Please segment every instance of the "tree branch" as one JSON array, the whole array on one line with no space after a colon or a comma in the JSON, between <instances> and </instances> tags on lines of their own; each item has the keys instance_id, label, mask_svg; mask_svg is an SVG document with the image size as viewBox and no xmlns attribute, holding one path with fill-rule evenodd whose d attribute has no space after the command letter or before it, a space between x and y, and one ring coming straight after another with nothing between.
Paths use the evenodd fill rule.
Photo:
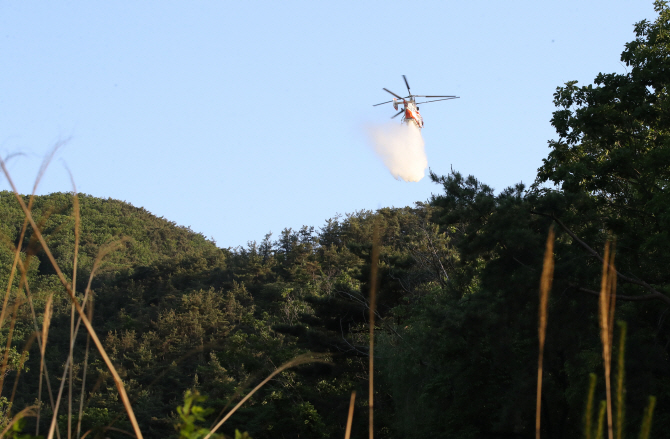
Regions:
<instances>
[{"instance_id":1,"label":"tree branch","mask_svg":"<svg viewBox=\"0 0 670 439\"><path fill-rule=\"evenodd\" d=\"M639 296L624 296L619 294L615 295L616 300L634 301L662 300L670 304L670 299L663 295L665 299L661 299L656 295L652 293L652 294L643 295ZM588 293L595 296L599 296L600 292L585 288L573 283L569 283L569 286L579 291Z\"/></svg>"},{"instance_id":2,"label":"tree branch","mask_svg":"<svg viewBox=\"0 0 670 439\"><path fill-rule=\"evenodd\" d=\"M670 298L653 287L644 281L636 279L623 275L617 270L615 270L618 278L625 282L641 286L650 292L650 294L643 296L616 296L625 300L652 300L656 299L665 302L666 304L670 304ZM593 249L568 228L562 221L552 214L547 214L534 211L530 213L550 218L554 221L570 236L588 252L602 262L604 262L603 258ZM579 287L581 291L590 292L583 290Z\"/></svg>"}]
</instances>

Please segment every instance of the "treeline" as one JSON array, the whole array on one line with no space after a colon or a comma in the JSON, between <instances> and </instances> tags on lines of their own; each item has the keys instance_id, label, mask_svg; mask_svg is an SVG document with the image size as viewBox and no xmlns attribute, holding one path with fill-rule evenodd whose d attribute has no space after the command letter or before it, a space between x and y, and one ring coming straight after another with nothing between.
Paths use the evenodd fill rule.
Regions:
<instances>
[{"instance_id":1,"label":"treeline","mask_svg":"<svg viewBox=\"0 0 670 439\"><path fill-rule=\"evenodd\" d=\"M242 248L221 249L198 234L122 202L78 195L78 212L72 193L35 197L31 211L53 255L82 301L91 275L92 323L123 379L145 437L175 437L176 411L189 388L208 396L211 423L279 365L308 352L322 361L285 370L258 392L222 428L231 436L236 428L248 431L253 438L340 437L344 431L350 393L358 392L352 437L367 436L368 324L371 265L375 228L379 235L376 343L375 429L377 437L521 438L534 436L538 340L538 289L545 243L550 227L556 231L554 281L550 298L544 364L542 437L569 438L582 436L590 374L597 374L596 401L605 396L597 304L605 242L614 243L618 273L616 319L627 322L625 362L625 434L636 437L650 394L657 397L651 437L658 437L670 428L670 380L668 310L670 306L670 99L670 10L665 2L657 1L658 19L636 24L636 39L627 44L621 58L628 68L626 74L600 74L591 85L580 87L573 81L556 90L553 123L558 135L532 186L519 185L497 192L473 176L430 174L441 190L428 201L411 208L365 211L330 219L321 228L288 229ZM54 306L46 347L46 364L53 396L57 393L69 349L71 304L31 226L20 240L24 216L13 194L3 191L0 195L0 280L7 286L17 245L26 274L13 278L0 339L7 362L0 405L5 417L41 400L40 432L45 434L53 411L45 382L40 400L40 352L34 342L24 364L20 355L42 325L45 307L52 293ZM102 437L123 437L105 426L131 431L112 378L82 329L75 339L72 390L72 421L67 421L68 377L58 418L60 435L76 430L80 401L84 406L81 429ZM77 251L76 279L72 279ZM26 431L37 427L32 419Z\"/></svg>"},{"instance_id":2,"label":"treeline","mask_svg":"<svg viewBox=\"0 0 670 439\"><path fill-rule=\"evenodd\" d=\"M92 282L94 327L104 340L105 348L120 372L146 437L174 436L175 408L182 403L185 390L196 389L209 397L207 404L219 412L278 366L304 353L314 353L324 361L287 370L266 386L236 414L225 432L229 434L241 427L255 437L336 437L343 431L351 390L358 390L360 407L359 434L365 432L364 414L367 373L367 307L373 227L382 229L380 308L380 331L396 330L391 308L414 296L413 288L430 281L445 282L440 258L447 254L437 230L427 221L428 206L415 209L385 209L332 219L321 229L284 230L275 241L268 235L264 241L236 249L220 249L197 234L122 202L77 195L82 218L76 283L80 301L99 252L117 247L106 256ZM22 227L21 210L12 193L1 192L0 211L4 217L16 219L2 223L7 245L2 250L3 279L6 283L13 258L12 245L21 244L32 306L37 312L40 329L47 299L54 292L54 309L48 338L46 362L55 394L69 349L71 308L51 264L30 229L21 243L17 243ZM86 333L82 330L76 340L74 360L74 406L78 408L85 369L83 431L112 424L130 430L111 377L94 349L90 349L86 366ZM72 271L75 243L72 194L54 194L34 198L32 212L58 265L67 273ZM24 407L37 399L40 356L34 345L19 381L13 406ZM29 305L20 305L12 331L15 352L20 352L35 330ZM392 402L381 392L379 409L380 427L390 418ZM17 275L9 305L28 299ZM45 388L41 432L46 431L51 414ZM16 354L7 380L10 384L20 363ZM61 432L67 431L65 408L59 418ZM7 323L2 330L5 342L9 331Z\"/></svg>"}]
</instances>

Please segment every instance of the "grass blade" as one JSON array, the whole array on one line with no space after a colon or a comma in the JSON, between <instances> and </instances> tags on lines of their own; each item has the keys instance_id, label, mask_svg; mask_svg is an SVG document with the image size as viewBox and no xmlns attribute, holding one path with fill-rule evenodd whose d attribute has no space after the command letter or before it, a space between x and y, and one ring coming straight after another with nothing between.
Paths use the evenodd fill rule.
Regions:
<instances>
[{"instance_id":1,"label":"grass blade","mask_svg":"<svg viewBox=\"0 0 670 439\"><path fill-rule=\"evenodd\" d=\"M11 429L14 424L24 417L30 416L34 416L32 411L34 408L34 406L30 406L25 408L15 415L12 419L0 434L0 438L5 437L6 433Z\"/></svg>"},{"instance_id":2,"label":"grass blade","mask_svg":"<svg viewBox=\"0 0 670 439\"><path fill-rule=\"evenodd\" d=\"M624 386L625 376L624 358L625 352L625 343L627 331L627 324L621 320L618 323L620 330L617 364L616 387L616 397L615 401L616 405L616 439L623 439L625 408L625 390Z\"/></svg>"},{"instance_id":3,"label":"grass blade","mask_svg":"<svg viewBox=\"0 0 670 439\"><path fill-rule=\"evenodd\" d=\"M595 439L603 439L605 418L607 403L603 399L600 404L596 428L594 436Z\"/></svg>"},{"instance_id":4,"label":"grass blade","mask_svg":"<svg viewBox=\"0 0 670 439\"><path fill-rule=\"evenodd\" d=\"M648 405L645 409L643 417L639 439L648 439L650 434L653 414L656 402L656 397L650 395Z\"/></svg>"},{"instance_id":5,"label":"grass blade","mask_svg":"<svg viewBox=\"0 0 670 439\"><path fill-rule=\"evenodd\" d=\"M612 412L611 379L612 328L616 295L616 271L614 265L614 250L610 251L610 243L606 242L604 253L601 283L601 289L599 297L599 316L601 340L603 347L603 358L605 374L607 415L608 439L614 439L613 431Z\"/></svg>"},{"instance_id":6,"label":"grass blade","mask_svg":"<svg viewBox=\"0 0 670 439\"><path fill-rule=\"evenodd\" d=\"M314 362L326 362L314 356L302 355L286 363L275 370L251 391L227 414L219 421L203 439L208 439L246 402L251 396L268 382L275 376L288 368L303 364Z\"/></svg>"},{"instance_id":7,"label":"grass blade","mask_svg":"<svg viewBox=\"0 0 670 439\"><path fill-rule=\"evenodd\" d=\"M592 429L593 404L597 380L597 376L592 372L589 376L589 387L586 406L585 412L584 423L584 439L591 439L593 430Z\"/></svg>"}]
</instances>

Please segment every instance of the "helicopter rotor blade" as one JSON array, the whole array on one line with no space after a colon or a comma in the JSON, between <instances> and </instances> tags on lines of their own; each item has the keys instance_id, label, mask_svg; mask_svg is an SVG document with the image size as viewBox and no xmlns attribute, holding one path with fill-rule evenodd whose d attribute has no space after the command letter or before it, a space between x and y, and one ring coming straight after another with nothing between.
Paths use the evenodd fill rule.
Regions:
<instances>
[{"instance_id":1,"label":"helicopter rotor blade","mask_svg":"<svg viewBox=\"0 0 670 439\"><path fill-rule=\"evenodd\" d=\"M412 96L411 94L410 87L408 83L407 79L405 75L402 75L405 83L408 90L408 94L409 92L410 96Z\"/></svg>"},{"instance_id":2,"label":"helicopter rotor blade","mask_svg":"<svg viewBox=\"0 0 670 439\"><path fill-rule=\"evenodd\" d=\"M398 113L391 117L391 119L393 119L402 113L406 111L403 109L402 111L401 109Z\"/></svg>"},{"instance_id":3,"label":"helicopter rotor blade","mask_svg":"<svg viewBox=\"0 0 670 439\"><path fill-rule=\"evenodd\" d=\"M385 88L382 89L399 99L403 99L403 98L391 91Z\"/></svg>"},{"instance_id":4,"label":"helicopter rotor blade","mask_svg":"<svg viewBox=\"0 0 670 439\"><path fill-rule=\"evenodd\" d=\"M372 105L374 106L377 106L393 102L394 101L389 101L381 103L377 104Z\"/></svg>"},{"instance_id":5,"label":"helicopter rotor blade","mask_svg":"<svg viewBox=\"0 0 670 439\"><path fill-rule=\"evenodd\" d=\"M414 95L415 97L434 98L456 98L456 96L450 95Z\"/></svg>"},{"instance_id":6,"label":"helicopter rotor blade","mask_svg":"<svg viewBox=\"0 0 670 439\"><path fill-rule=\"evenodd\" d=\"M416 104L416 105L428 103L433 102L448 100L454 99L458 99L460 97L452 96L454 97L449 97L447 98L434 100L417 103Z\"/></svg>"}]
</instances>

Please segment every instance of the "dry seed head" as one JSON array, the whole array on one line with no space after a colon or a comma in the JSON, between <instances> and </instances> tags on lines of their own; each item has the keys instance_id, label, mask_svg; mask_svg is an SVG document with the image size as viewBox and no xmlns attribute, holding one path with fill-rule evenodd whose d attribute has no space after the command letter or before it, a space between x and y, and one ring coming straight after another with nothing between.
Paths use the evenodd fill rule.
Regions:
<instances>
[{"instance_id":1,"label":"dry seed head","mask_svg":"<svg viewBox=\"0 0 670 439\"><path fill-rule=\"evenodd\" d=\"M553 281L554 261L553 249L555 236L552 225L549 231L547 240L540 286L540 302L538 327L539 343L538 368L536 406L536 439L540 439L541 415L541 402L544 346L546 334L548 299L549 293Z\"/></svg>"},{"instance_id":2,"label":"dry seed head","mask_svg":"<svg viewBox=\"0 0 670 439\"><path fill-rule=\"evenodd\" d=\"M608 434L608 439L614 439L611 388L611 381L610 383L611 372L612 331L615 301L616 281L616 271L614 267L614 250L610 251L610 243L606 242L604 252L603 265L601 281L601 289L599 297L599 316L600 332L603 349L603 356L606 390L606 402Z\"/></svg>"},{"instance_id":3,"label":"dry seed head","mask_svg":"<svg viewBox=\"0 0 670 439\"><path fill-rule=\"evenodd\" d=\"M347 421L345 433L345 439L349 439L350 437L351 430L354 411L354 407L356 394L356 391L352 391Z\"/></svg>"},{"instance_id":4,"label":"dry seed head","mask_svg":"<svg viewBox=\"0 0 670 439\"><path fill-rule=\"evenodd\" d=\"M546 332L547 316L548 300L549 294L553 280L554 264L553 250L554 242L554 232L552 227L549 232L547 240L540 286L540 298L539 321L539 328L538 326L540 344L543 348Z\"/></svg>"}]
</instances>

